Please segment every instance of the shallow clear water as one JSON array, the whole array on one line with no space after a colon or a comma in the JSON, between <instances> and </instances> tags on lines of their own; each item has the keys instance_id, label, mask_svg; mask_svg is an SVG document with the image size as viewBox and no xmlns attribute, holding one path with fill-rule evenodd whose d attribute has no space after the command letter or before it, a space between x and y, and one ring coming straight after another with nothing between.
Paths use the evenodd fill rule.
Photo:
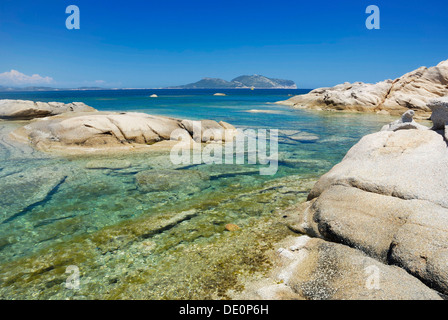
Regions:
<instances>
[{"instance_id":1,"label":"shallow clear water","mask_svg":"<svg viewBox=\"0 0 448 320\"><path fill-rule=\"evenodd\" d=\"M241 288L241 277L267 269L263 254L274 242L289 234L276 213L283 208L304 200L314 181L343 158L348 149L364 135L378 130L392 118L385 116L296 110L272 103L306 91L292 90L222 90L227 96L213 96L210 90L121 90L117 91L79 91L24 93L1 93L0 98L69 102L80 101L103 111L136 111L182 118L223 120L243 129L279 129L279 169L274 176L261 176L254 165L218 165L174 166L165 153L124 155L111 157L97 156L64 158L38 152L27 146L7 139L8 133L25 123L0 121L0 204L1 208L0 235L0 298L135 298L164 299L226 298L226 290ZM65 289L66 267L76 265L81 273L80 290ZM225 231L226 223L236 224L241 228L233 232ZM288 138L299 133L303 139ZM158 189L146 187L155 184L162 186ZM159 98L148 98L154 92ZM155 179L153 172L160 173Z\"/></svg>"}]
</instances>

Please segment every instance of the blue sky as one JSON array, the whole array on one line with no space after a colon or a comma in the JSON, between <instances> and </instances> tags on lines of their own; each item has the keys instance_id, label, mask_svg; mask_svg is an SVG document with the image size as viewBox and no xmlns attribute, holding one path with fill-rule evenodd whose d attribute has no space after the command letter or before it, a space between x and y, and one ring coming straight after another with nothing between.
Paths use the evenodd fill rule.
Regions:
<instances>
[{"instance_id":1,"label":"blue sky","mask_svg":"<svg viewBox=\"0 0 448 320\"><path fill-rule=\"evenodd\" d=\"M377 82L387 78L395 78L422 65L431 66L448 58L448 24L446 20L448 0L406 1L361 0L315 1L287 0L266 1L262 0L187 0L183 1L161 0L128 0L124 1L104 0L0 0L0 85L46 85L56 87L98 86L111 87L160 87L183 84L196 81L204 77L217 77L229 80L243 74L257 74L293 80L303 89L332 85L347 81ZM381 14L381 30L369 30L365 27L366 7L371 4L379 6ZM70 5L78 5L81 15L81 30L67 30L65 8Z\"/></svg>"}]
</instances>

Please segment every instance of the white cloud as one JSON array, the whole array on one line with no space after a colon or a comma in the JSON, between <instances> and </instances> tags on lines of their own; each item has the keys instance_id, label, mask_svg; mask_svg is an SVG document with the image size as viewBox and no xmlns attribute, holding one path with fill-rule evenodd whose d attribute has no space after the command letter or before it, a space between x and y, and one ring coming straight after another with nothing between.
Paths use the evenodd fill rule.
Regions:
<instances>
[{"instance_id":1,"label":"white cloud","mask_svg":"<svg viewBox=\"0 0 448 320\"><path fill-rule=\"evenodd\" d=\"M48 84L53 82L53 78L49 77L43 77L37 74L34 74L30 76L22 73L16 70L12 70L8 72L0 73L0 85L37 85Z\"/></svg>"}]
</instances>

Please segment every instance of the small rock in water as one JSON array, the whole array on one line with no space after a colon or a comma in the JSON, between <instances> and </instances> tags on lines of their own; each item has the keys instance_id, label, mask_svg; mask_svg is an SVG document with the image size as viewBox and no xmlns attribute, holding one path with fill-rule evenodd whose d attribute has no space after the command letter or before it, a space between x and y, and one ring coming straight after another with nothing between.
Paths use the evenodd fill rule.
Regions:
<instances>
[{"instance_id":1,"label":"small rock in water","mask_svg":"<svg viewBox=\"0 0 448 320\"><path fill-rule=\"evenodd\" d=\"M225 227L226 230L231 231L235 231L239 229L240 229L237 225L233 224L226 224Z\"/></svg>"}]
</instances>

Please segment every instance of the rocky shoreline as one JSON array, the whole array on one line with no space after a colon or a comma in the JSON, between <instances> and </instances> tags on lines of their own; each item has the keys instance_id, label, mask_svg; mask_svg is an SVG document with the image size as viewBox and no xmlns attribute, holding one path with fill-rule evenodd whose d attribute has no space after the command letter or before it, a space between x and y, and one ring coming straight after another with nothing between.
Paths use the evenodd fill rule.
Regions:
<instances>
[{"instance_id":1,"label":"rocky shoreline","mask_svg":"<svg viewBox=\"0 0 448 320\"><path fill-rule=\"evenodd\" d=\"M48 103L18 100L0 100L0 119L9 120L26 120L30 122L10 134L11 138L28 144L40 150L47 151L53 151L65 154L83 154L137 151L167 150L180 141L191 148L194 143L224 142L226 138L233 138L236 133L236 128L227 122L210 120L193 121L133 112L100 112L82 103L76 102L68 104L53 102Z\"/></svg>"},{"instance_id":2,"label":"rocky shoreline","mask_svg":"<svg viewBox=\"0 0 448 320\"><path fill-rule=\"evenodd\" d=\"M279 211L276 220L280 219L294 235L288 235L287 228L273 230L269 241L262 231L256 239L248 237L245 246L255 241L266 241L269 248L274 247L266 256L265 249L247 264L247 268L271 270L269 276L247 283L243 292L235 289L237 267L221 281L233 281L212 298L225 297L244 299L445 299L448 295L448 202L446 195L448 190L448 149L447 145L448 99L440 98L429 102L425 107L431 111L432 129L414 121L415 111L407 110L401 118L383 127L381 131L366 136L350 149L342 161L321 177L308 194L307 201ZM84 154L93 150L110 152L116 148L151 147L167 141L174 130L182 130L193 143L220 141L216 139L228 130L235 131L234 127L227 123L203 120L201 124L217 134L195 136L192 121L134 113L107 113L90 110L79 111L74 109L70 111L42 118L40 111L35 114L40 118L32 120L13 132L14 137L38 149L48 151L76 149ZM127 256L140 253L142 246L153 246L148 241L168 229L190 219L204 217L215 212L214 206L202 209L201 203L196 211L171 212L145 224L141 221L129 222L126 228L112 227L115 233L101 232L101 239L92 244L86 239L87 247L76 245L59 253L52 249L21 262L23 281L16 277L18 263L9 264L0 284L0 296L7 296L9 283L25 297L29 289L28 275L34 277L32 295L48 298L55 292L42 291L42 284L61 283L64 262L57 266L57 261L72 260L102 274L94 263L98 258L117 251ZM191 191L209 186L211 174L199 172L165 169L155 171L151 169L137 172L134 188L144 193L163 189L176 190L180 184L191 183ZM259 204L264 207L266 191L276 201L291 194L298 202L303 191L301 182L279 179L280 185L268 186L260 192ZM110 297L132 298L148 275L144 274L147 257L142 257L137 271L132 275L137 281L129 285L124 281L119 290L131 290ZM131 165L128 161L89 161L85 166L88 171L105 170L128 170ZM54 181L35 201L41 201L69 177L53 170L51 176ZM24 201L20 204L25 209L13 208L5 223L18 218L14 212L22 212L33 204ZM237 204L232 200L216 199L216 206L228 205L233 210ZM26 183L34 185L30 192L36 197L35 190L43 188L29 177ZM127 232L131 240L121 243L113 240ZM106 285L95 297L103 298L109 294ZM62 289L54 286L59 298L67 297ZM39 171L36 176L48 177L48 172ZM207 275L213 284L215 273L211 271ZM213 250L217 260L221 254L218 248ZM11 185L15 185L15 176L10 175ZM204 221L203 228L215 228ZM92 173L88 172L85 181L90 181ZM129 246L136 246L130 255ZM175 170L178 176L172 179ZM81 294L88 295L88 289ZM24 199L31 196L23 194Z\"/></svg>"},{"instance_id":3,"label":"rocky shoreline","mask_svg":"<svg viewBox=\"0 0 448 320\"><path fill-rule=\"evenodd\" d=\"M343 111L356 112L370 112L384 114L399 115L410 109L415 111L417 116L421 118L428 118L432 112L427 105L430 100L445 96L448 96L448 59L433 67L421 67L394 80L387 80L379 82L375 84L368 84L360 82L340 84L334 87L328 88L320 88L313 90L307 94L295 96L285 101L281 101L276 103L291 106L295 108L302 108L318 110Z\"/></svg>"},{"instance_id":4,"label":"rocky shoreline","mask_svg":"<svg viewBox=\"0 0 448 320\"><path fill-rule=\"evenodd\" d=\"M67 104L59 102L36 102L28 100L16 100L4 99L0 101L0 119L7 120L31 120L36 118L40 118L57 115L65 113L82 112L96 112L97 110L80 102L74 102Z\"/></svg>"},{"instance_id":5,"label":"rocky shoreline","mask_svg":"<svg viewBox=\"0 0 448 320\"><path fill-rule=\"evenodd\" d=\"M254 299L440 299L448 297L448 200L446 196L448 189L448 150L445 128L441 129L441 124L447 125L448 100L440 99L429 103L427 107L433 111L432 118L434 125L432 129L422 126L408 126L413 122L412 114L406 113L401 120L384 127L382 131L365 136L356 145L352 147L342 161L320 178L309 194L307 202L292 207L281 213L288 227L301 236L292 237L277 245L278 250L272 253L272 260L275 267L268 279L251 283L239 297Z\"/></svg>"}]
</instances>

